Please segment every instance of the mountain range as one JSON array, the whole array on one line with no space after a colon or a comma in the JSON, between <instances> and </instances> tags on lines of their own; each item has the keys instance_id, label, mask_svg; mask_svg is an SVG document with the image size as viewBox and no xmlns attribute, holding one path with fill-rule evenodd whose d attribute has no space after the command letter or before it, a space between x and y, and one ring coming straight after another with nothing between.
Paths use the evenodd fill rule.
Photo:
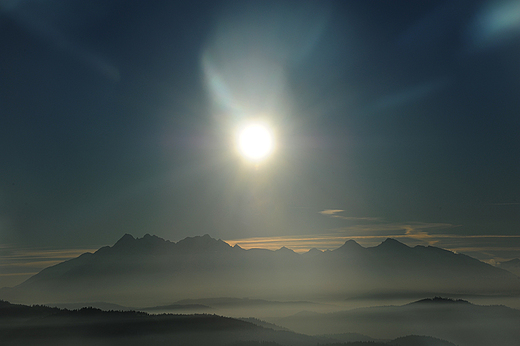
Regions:
<instances>
[{"instance_id":1,"label":"mountain range","mask_svg":"<svg viewBox=\"0 0 520 346\"><path fill-rule=\"evenodd\" d=\"M15 302L35 304L51 302L69 303L99 301L136 306L164 305L184 299L227 297L250 297L266 299L295 300L343 299L362 294L381 295L395 292L426 295L467 294L518 294L520 290L520 279L506 270L497 268L473 258L431 246L420 246L410 247L394 239L388 239L377 246L366 248L351 240L333 251L321 251L316 249L300 254L284 247L274 251L263 249L243 249L237 245L232 246L221 240L214 239L207 235L186 238L176 243L148 234L139 239L126 234L112 246L102 247L94 253L84 253L78 257L47 268L16 287L0 289L0 298Z\"/></svg>"}]
</instances>

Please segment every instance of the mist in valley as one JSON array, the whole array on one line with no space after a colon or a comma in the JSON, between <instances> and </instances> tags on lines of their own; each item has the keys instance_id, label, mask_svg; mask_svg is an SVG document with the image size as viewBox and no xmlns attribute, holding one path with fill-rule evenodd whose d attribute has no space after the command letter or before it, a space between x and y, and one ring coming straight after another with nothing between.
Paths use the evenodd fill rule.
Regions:
<instances>
[{"instance_id":1,"label":"mist in valley","mask_svg":"<svg viewBox=\"0 0 520 346\"><path fill-rule=\"evenodd\" d=\"M487 345L493 340L504 346L514 345L519 336L517 326L520 321L520 310L516 309L520 290L520 279L511 273L466 256L434 247L410 246L389 238L377 246L365 248L351 240L335 250L322 252L315 250L300 254L286 248L278 250L254 249L246 250L206 235L187 238L176 243L149 235L137 239L127 234L113 245L48 268L18 286L0 289L1 298L14 303L43 304L53 308L14 306L5 300L3 312L3 330L8 340L30 342L21 332L27 328L35 341L41 339L71 342L85 333L94 341L117 336L117 344L179 340L194 345L218 339L215 344L232 345L234 341L272 342L282 345L297 345L371 341L385 344L422 345L421 342L451 342L459 346ZM32 320L38 309L43 309L42 320ZM418 335L435 339L401 339L412 335ZM193 334L183 329L184 322L195 328ZM128 336L126 331L136 333L136 338ZM26 311L17 316L8 313Z\"/></svg>"}]
</instances>

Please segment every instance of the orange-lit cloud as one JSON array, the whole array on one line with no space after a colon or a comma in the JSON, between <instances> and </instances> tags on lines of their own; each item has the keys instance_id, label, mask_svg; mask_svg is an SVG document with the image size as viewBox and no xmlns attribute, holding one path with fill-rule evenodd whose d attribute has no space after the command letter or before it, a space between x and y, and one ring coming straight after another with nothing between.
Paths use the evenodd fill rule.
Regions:
<instances>
[{"instance_id":1,"label":"orange-lit cloud","mask_svg":"<svg viewBox=\"0 0 520 346\"><path fill-rule=\"evenodd\" d=\"M0 277L4 277L19 276L29 277L33 275L37 274L37 272L19 272L15 273L4 273L0 274Z\"/></svg>"},{"instance_id":2,"label":"orange-lit cloud","mask_svg":"<svg viewBox=\"0 0 520 346\"><path fill-rule=\"evenodd\" d=\"M382 223L355 225L334 230L334 233L316 235L296 236L260 237L253 238L228 240L227 242L231 245L237 244L241 247L246 249L253 248L263 248L273 250L279 249L283 246L287 247L297 252L305 252L312 248L317 248L321 250L334 249L339 247L344 244L347 240L352 239L357 241L362 245L368 247L377 245L388 237L412 240L413 245L422 244L432 245L439 241L425 231L428 229L436 230L454 227L454 225L442 223L432 223L410 222L408 223ZM326 210L321 213L328 215L333 215L340 210Z\"/></svg>"},{"instance_id":3,"label":"orange-lit cloud","mask_svg":"<svg viewBox=\"0 0 520 346\"><path fill-rule=\"evenodd\" d=\"M245 249L260 248L275 250L284 246L300 253L305 252L312 248L317 248L321 250L334 249L339 247L351 239L356 241L365 247L376 246L387 238L394 238L410 246L421 245L434 246L460 253L465 253L489 263L501 262L514 257L520 257L520 235L464 235L445 232L451 229L455 229L458 225L442 223L404 222L402 223L380 223L357 225L337 229L332 233L315 235L293 236L262 237L228 240L229 245L237 244ZM325 210L325 215L334 215L339 210Z\"/></svg>"},{"instance_id":4,"label":"orange-lit cloud","mask_svg":"<svg viewBox=\"0 0 520 346\"><path fill-rule=\"evenodd\" d=\"M321 211L318 213L325 215L335 215L333 214L344 212L344 210L336 209L328 209L326 210Z\"/></svg>"},{"instance_id":5,"label":"orange-lit cloud","mask_svg":"<svg viewBox=\"0 0 520 346\"><path fill-rule=\"evenodd\" d=\"M236 244L245 249L256 248L260 248L272 250L278 249L284 246L298 252L305 252L312 248L317 248L323 250L336 248L342 245L346 241L342 238L329 235L319 235L315 236L288 236L266 237L260 237L232 240L225 241L232 246Z\"/></svg>"}]
</instances>

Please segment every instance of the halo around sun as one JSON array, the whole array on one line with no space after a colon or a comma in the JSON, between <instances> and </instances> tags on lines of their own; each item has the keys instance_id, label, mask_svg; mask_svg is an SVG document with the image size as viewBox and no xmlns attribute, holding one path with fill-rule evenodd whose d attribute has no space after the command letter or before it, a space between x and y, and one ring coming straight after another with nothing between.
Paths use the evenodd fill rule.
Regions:
<instances>
[{"instance_id":1,"label":"halo around sun","mask_svg":"<svg viewBox=\"0 0 520 346\"><path fill-rule=\"evenodd\" d=\"M237 137L237 144L240 154L246 159L257 162L267 157L272 153L274 146L274 139L271 130L266 125L259 123L250 123L240 128Z\"/></svg>"}]
</instances>

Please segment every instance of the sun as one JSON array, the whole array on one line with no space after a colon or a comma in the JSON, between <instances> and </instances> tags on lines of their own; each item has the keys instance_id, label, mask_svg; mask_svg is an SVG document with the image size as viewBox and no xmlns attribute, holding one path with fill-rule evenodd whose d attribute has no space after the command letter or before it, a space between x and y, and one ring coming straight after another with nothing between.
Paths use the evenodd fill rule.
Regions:
<instances>
[{"instance_id":1,"label":"sun","mask_svg":"<svg viewBox=\"0 0 520 346\"><path fill-rule=\"evenodd\" d=\"M274 142L272 132L267 126L261 123L251 123L245 126L244 126L238 131L237 142L238 150L242 156L249 160L257 162L266 158L272 153L274 146Z\"/></svg>"}]
</instances>

